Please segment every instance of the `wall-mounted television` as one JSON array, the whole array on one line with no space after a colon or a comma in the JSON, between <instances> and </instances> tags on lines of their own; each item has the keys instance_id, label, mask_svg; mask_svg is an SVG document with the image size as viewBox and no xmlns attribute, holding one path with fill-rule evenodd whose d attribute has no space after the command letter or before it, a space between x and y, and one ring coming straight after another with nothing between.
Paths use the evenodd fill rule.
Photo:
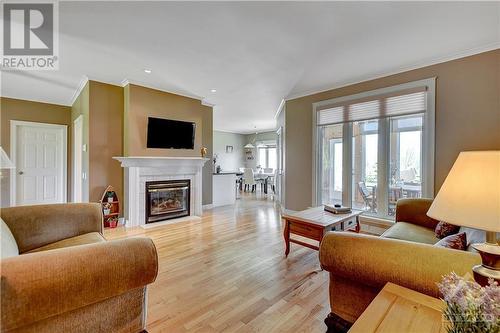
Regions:
<instances>
[{"instance_id":1,"label":"wall-mounted television","mask_svg":"<svg viewBox=\"0 0 500 333\"><path fill-rule=\"evenodd\" d=\"M147 140L147 148L179 149L194 149L194 144L196 124L193 122L189 122L149 117L148 119Z\"/></svg>"}]
</instances>

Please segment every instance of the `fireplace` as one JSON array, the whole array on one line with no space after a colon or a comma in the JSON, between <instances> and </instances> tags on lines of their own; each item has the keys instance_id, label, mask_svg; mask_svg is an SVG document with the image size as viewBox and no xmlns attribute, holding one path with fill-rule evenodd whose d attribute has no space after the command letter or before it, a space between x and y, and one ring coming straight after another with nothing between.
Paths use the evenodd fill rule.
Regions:
<instances>
[{"instance_id":1,"label":"fireplace","mask_svg":"<svg viewBox=\"0 0 500 333\"><path fill-rule=\"evenodd\" d=\"M174 218L184 217L190 215L190 180L167 180L163 181L151 181L145 182L146 208L146 223L152 223Z\"/></svg>"}]
</instances>

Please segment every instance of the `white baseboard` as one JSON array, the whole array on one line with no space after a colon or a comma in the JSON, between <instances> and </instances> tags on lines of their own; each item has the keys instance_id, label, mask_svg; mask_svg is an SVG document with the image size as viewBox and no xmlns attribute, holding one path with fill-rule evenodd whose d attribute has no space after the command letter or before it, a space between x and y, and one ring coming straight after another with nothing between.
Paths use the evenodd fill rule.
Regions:
<instances>
[{"instance_id":1,"label":"white baseboard","mask_svg":"<svg viewBox=\"0 0 500 333\"><path fill-rule=\"evenodd\" d=\"M167 220L162 222L158 222L146 224L144 225L140 225L141 228L145 229L149 229L176 223L192 221L201 221L201 218L197 216L188 216L184 217Z\"/></svg>"},{"instance_id":2,"label":"white baseboard","mask_svg":"<svg viewBox=\"0 0 500 333\"><path fill-rule=\"evenodd\" d=\"M208 210L213 208L213 204L206 204L208 205L203 205L202 208L202 210Z\"/></svg>"}]
</instances>

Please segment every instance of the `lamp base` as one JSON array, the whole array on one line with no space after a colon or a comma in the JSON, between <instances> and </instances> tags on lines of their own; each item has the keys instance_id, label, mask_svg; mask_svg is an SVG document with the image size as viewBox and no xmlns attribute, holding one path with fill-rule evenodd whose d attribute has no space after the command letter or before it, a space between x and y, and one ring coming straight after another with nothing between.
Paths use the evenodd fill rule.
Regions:
<instances>
[{"instance_id":1,"label":"lamp base","mask_svg":"<svg viewBox=\"0 0 500 333\"><path fill-rule=\"evenodd\" d=\"M482 286L488 285L488 279L491 278L495 280L500 284L500 247L498 244L488 243L482 243L480 244L472 244L473 248L477 250L481 257L482 261L482 265L477 265L472 268L474 276L475 281Z\"/></svg>"}]
</instances>

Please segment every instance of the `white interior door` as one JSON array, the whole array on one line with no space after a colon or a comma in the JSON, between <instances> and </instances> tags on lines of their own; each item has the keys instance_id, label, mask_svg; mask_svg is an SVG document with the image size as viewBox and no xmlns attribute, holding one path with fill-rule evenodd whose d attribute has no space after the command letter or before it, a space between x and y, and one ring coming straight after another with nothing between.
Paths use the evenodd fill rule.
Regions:
<instances>
[{"instance_id":1,"label":"white interior door","mask_svg":"<svg viewBox=\"0 0 500 333\"><path fill-rule=\"evenodd\" d=\"M16 159L15 196L17 205L45 204L66 202L66 126L61 125L21 122L14 122L12 127L14 136L14 141L10 143L16 147L10 151L15 151Z\"/></svg>"},{"instance_id":2,"label":"white interior door","mask_svg":"<svg viewBox=\"0 0 500 333\"><path fill-rule=\"evenodd\" d=\"M80 115L79 117L75 119L73 126L73 202L82 202L83 200L82 188L83 184L83 172L82 174L83 166L83 158L82 154L83 148L83 116Z\"/></svg>"}]
</instances>

